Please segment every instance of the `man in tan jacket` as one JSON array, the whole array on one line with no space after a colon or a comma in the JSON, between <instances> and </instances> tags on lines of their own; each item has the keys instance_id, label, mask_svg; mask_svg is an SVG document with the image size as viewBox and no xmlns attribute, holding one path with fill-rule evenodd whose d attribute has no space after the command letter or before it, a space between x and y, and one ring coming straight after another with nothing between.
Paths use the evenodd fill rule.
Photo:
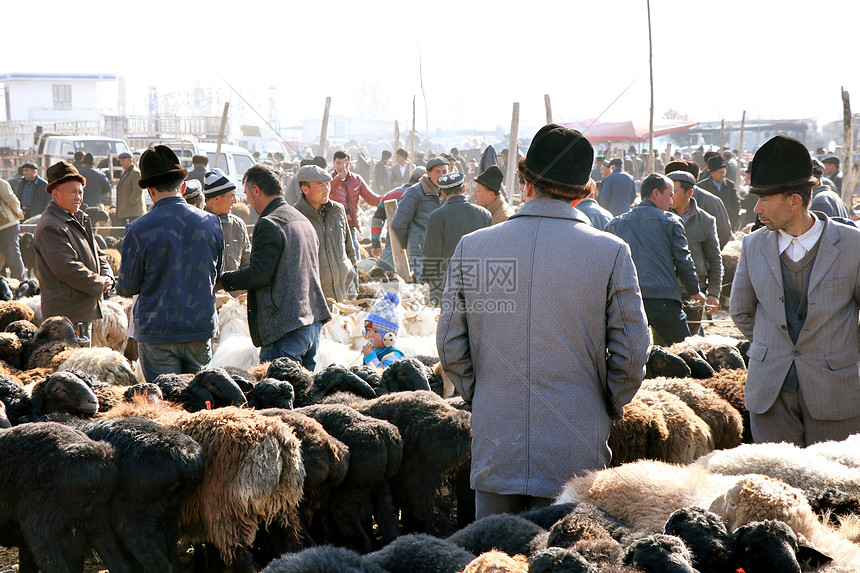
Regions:
<instances>
[{"instance_id":1,"label":"man in tan jacket","mask_svg":"<svg viewBox=\"0 0 860 573\"><path fill-rule=\"evenodd\" d=\"M126 151L119 155L120 165L124 170L116 187L116 218L119 225L124 226L146 213L146 206L144 200L143 191L138 185L141 175L139 170L134 164L132 155Z\"/></svg>"},{"instance_id":2,"label":"man in tan jacket","mask_svg":"<svg viewBox=\"0 0 860 573\"><path fill-rule=\"evenodd\" d=\"M9 266L12 278L23 280L24 267L19 246L19 236L20 226L19 221L24 219L24 213L17 198L13 192L11 186L4 180L0 178L0 252L4 256L6 263Z\"/></svg>"},{"instance_id":3,"label":"man in tan jacket","mask_svg":"<svg viewBox=\"0 0 860 573\"><path fill-rule=\"evenodd\" d=\"M62 161L49 168L47 172L48 184L46 189L53 197L40 219L34 235L36 255L37 273L42 291L42 312L44 317L67 316L75 326L82 323L83 329L78 329L78 334L89 338L92 321L102 318L101 302L103 294L114 286L115 281L106 258L97 245L89 218L80 208L86 181L72 164Z\"/></svg>"},{"instance_id":4,"label":"man in tan jacket","mask_svg":"<svg viewBox=\"0 0 860 573\"><path fill-rule=\"evenodd\" d=\"M475 179L475 200L478 205L489 210L492 216L492 225L506 221L516 211L509 205L501 193L504 175L498 166L492 165L477 177Z\"/></svg>"}]
</instances>

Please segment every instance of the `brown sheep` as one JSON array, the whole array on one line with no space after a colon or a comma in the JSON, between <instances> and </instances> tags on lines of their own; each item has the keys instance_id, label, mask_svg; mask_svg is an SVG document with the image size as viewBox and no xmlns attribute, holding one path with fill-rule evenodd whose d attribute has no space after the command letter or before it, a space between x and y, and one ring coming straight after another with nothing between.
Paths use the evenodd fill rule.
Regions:
<instances>
[{"instance_id":1,"label":"brown sheep","mask_svg":"<svg viewBox=\"0 0 860 573\"><path fill-rule=\"evenodd\" d=\"M119 271L121 263L121 256L120 252L116 249L109 248L107 249L103 249L103 252L107 260L112 272L114 276L119 276Z\"/></svg>"},{"instance_id":2,"label":"brown sheep","mask_svg":"<svg viewBox=\"0 0 860 573\"><path fill-rule=\"evenodd\" d=\"M670 434L666 443L667 447L667 456L662 460L671 463L683 464L690 463L700 456L710 452L714 449L714 441L709 427L698 415L678 397L665 391L660 390L654 391L640 389L636 396L645 403L661 410Z\"/></svg>"},{"instance_id":3,"label":"brown sheep","mask_svg":"<svg viewBox=\"0 0 860 573\"><path fill-rule=\"evenodd\" d=\"M692 379L673 379L658 378L656 379L643 381L642 388L656 390L665 390L677 396L693 410L710 427L714 442L714 447L718 449L727 449L736 447L742 443L743 427L743 419L740 413L725 400L712 390L703 386Z\"/></svg>"},{"instance_id":4,"label":"brown sheep","mask_svg":"<svg viewBox=\"0 0 860 573\"><path fill-rule=\"evenodd\" d=\"M23 348L22 342L15 333L4 332L0 332L0 359L8 365L14 368L18 368L20 364L20 358Z\"/></svg>"},{"instance_id":5,"label":"brown sheep","mask_svg":"<svg viewBox=\"0 0 860 573\"><path fill-rule=\"evenodd\" d=\"M166 427L178 430L197 441L203 448L205 463L203 482L183 503L180 513L180 533L183 539L191 543L213 543L228 566L245 569L254 567L250 550L261 524L276 523L285 530L298 535L299 523L298 511L305 475L300 443L289 426L277 419L261 415L254 411L228 407L189 413L164 403L154 404L139 398L135 403L120 403L104 417L144 416Z\"/></svg>"},{"instance_id":6,"label":"brown sheep","mask_svg":"<svg viewBox=\"0 0 860 573\"><path fill-rule=\"evenodd\" d=\"M609 433L608 444L612 453L611 467L641 459L649 459L660 460L665 459L669 432L661 410L648 405L640 399L634 397L632 401L623 407L623 416L620 420L614 421Z\"/></svg>"},{"instance_id":7,"label":"brown sheep","mask_svg":"<svg viewBox=\"0 0 860 573\"><path fill-rule=\"evenodd\" d=\"M258 382L268 377L267 373L271 363L270 361L253 366L249 371L249 372Z\"/></svg>"},{"instance_id":8,"label":"brown sheep","mask_svg":"<svg viewBox=\"0 0 860 573\"><path fill-rule=\"evenodd\" d=\"M24 320L32 322L35 316L34 311L28 306L20 301L0 301L0 331L5 330L8 325L19 320Z\"/></svg>"},{"instance_id":9,"label":"brown sheep","mask_svg":"<svg viewBox=\"0 0 860 573\"><path fill-rule=\"evenodd\" d=\"M746 410L744 400L744 390L747 374L746 370L735 369L737 370L723 370L717 375L712 378L698 381L702 385L713 390L741 413L742 415L744 427L743 434L743 443L753 443L750 426L750 415L748 410Z\"/></svg>"},{"instance_id":10,"label":"brown sheep","mask_svg":"<svg viewBox=\"0 0 860 573\"><path fill-rule=\"evenodd\" d=\"M509 556L505 553L500 551L489 551L478 556L465 567L462 573L528 573L529 569L528 559L522 555Z\"/></svg>"}]
</instances>

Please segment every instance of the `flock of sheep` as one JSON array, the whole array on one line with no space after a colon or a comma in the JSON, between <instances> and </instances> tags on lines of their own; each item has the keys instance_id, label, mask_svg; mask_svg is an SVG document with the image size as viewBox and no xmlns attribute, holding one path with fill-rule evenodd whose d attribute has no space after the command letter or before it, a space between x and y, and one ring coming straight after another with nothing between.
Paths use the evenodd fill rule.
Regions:
<instances>
[{"instance_id":1,"label":"flock of sheep","mask_svg":"<svg viewBox=\"0 0 860 573\"><path fill-rule=\"evenodd\" d=\"M326 325L316 373L284 358L263 365L248 336L246 313L240 300L222 299L212 363L197 375L165 375L150 385L137 378L135 344L127 338L129 300L108 300L104 319L93 324L93 348L80 348L69 320L41 315L36 281L0 286L0 302L0 526L0 546L19 548L19 572L77 572L94 549L108 570L171 573L182 569L287 572L651 571L655 572L860 571L860 438L799 448L786 444L751 444L743 397L746 343L722 337L694 337L669 349L652 348L647 380L611 431L612 467L573 478L550 508L474 521L474 496L469 486L471 432L469 407L446 382L435 355L435 312L408 308L402 343L408 357L380 373L358 364L363 308L381 288L400 288L407 302L423 293L378 274L379 283L363 283L359 301L335 306L335 318Z\"/></svg>"}]
</instances>

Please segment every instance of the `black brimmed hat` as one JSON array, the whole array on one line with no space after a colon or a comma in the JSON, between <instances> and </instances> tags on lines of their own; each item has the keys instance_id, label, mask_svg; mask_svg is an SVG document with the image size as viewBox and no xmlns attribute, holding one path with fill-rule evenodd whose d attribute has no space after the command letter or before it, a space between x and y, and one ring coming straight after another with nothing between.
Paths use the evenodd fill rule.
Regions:
<instances>
[{"instance_id":1,"label":"black brimmed hat","mask_svg":"<svg viewBox=\"0 0 860 573\"><path fill-rule=\"evenodd\" d=\"M85 188L86 184L86 180L72 164L64 161L61 161L48 168L46 173L48 182L46 190L49 193L57 186L68 181L79 181Z\"/></svg>"},{"instance_id":2,"label":"black brimmed hat","mask_svg":"<svg viewBox=\"0 0 860 573\"><path fill-rule=\"evenodd\" d=\"M485 171L475 178L475 181L488 189L497 193L501 192L504 175L500 168L496 165L492 165L485 170Z\"/></svg>"},{"instance_id":3,"label":"black brimmed hat","mask_svg":"<svg viewBox=\"0 0 860 573\"><path fill-rule=\"evenodd\" d=\"M141 172L141 178L137 184L142 188L148 188L177 177L181 175L183 179L187 176L187 171L182 167L178 158L171 148L163 145L156 145L147 149L141 156L139 164L139 168Z\"/></svg>"},{"instance_id":4,"label":"black brimmed hat","mask_svg":"<svg viewBox=\"0 0 860 573\"><path fill-rule=\"evenodd\" d=\"M707 167L708 171L715 171L719 169L727 166L723 158L718 154L711 157L707 160Z\"/></svg>"},{"instance_id":5,"label":"black brimmed hat","mask_svg":"<svg viewBox=\"0 0 860 573\"><path fill-rule=\"evenodd\" d=\"M539 130L534 137L525 157L521 158L518 164L518 170L525 180L531 183L552 186L554 194L575 199L589 195L583 188L588 184L594 156L594 150L586 138L578 131L555 124L548 124Z\"/></svg>"},{"instance_id":6,"label":"black brimmed hat","mask_svg":"<svg viewBox=\"0 0 860 573\"><path fill-rule=\"evenodd\" d=\"M807 183L811 185L815 182L812 160L807 149L799 140L783 135L777 135L769 140L759 148L752 160L750 166L750 192L761 195L781 193L780 187L796 185Z\"/></svg>"}]
</instances>

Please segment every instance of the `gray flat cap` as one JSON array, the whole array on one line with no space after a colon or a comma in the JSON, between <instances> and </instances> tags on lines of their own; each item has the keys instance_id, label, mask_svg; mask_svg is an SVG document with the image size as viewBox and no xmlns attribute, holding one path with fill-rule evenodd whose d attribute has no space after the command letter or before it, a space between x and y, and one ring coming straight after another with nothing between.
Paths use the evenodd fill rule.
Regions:
<instances>
[{"instance_id":1,"label":"gray flat cap","mask_svg":"<svg viewBox=\"0 0 860 573\"><path fill-rule=\"evenodd\" d=\"M329 182L333 179L330 174L322 168L316 165L306 165L301 167L297 173L296 177L298 182Z\"/></svg>"}]
</instances>

